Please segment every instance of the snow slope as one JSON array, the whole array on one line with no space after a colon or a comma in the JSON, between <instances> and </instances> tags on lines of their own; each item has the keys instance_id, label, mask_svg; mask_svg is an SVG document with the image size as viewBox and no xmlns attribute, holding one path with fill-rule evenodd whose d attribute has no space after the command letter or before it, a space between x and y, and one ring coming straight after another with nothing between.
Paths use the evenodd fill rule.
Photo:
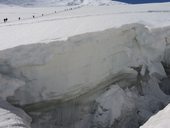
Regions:
<instances>
[{"instance_id":1,"label":"snow slope","mask_svg":"<svg viewBox=\"0 0 170 128\"><path fill-rule=\"evenodd\" d=\"M49 1L45 0L0 0L0 4L12 5L25 6L33 6L35 7L40 6L44 7L59 6L67 6L65 5L69 6L68 5L70 6L83 4L86 5L111 5L120 4L124 4L126 3L116 1L106 0L47 0Z\"/></svg>"},{"instance_id":2,"label":"snow slope","mask_svg":"<svg viewBox=\"0 0 170 128\"><path fill-rule=\"evenodd\" d=\"M151 28L155 27L159 27L166 26L170 24L170 11L169 9L170 3L166 3L162 4L126 5L102 6L82 6L69 11L70 7L46 8L22 8L18 7L4 8L0 8L0 20L1 18L0 31L1 35L0 36L0 50L13 47L21 45L36 43L47 43L53 40L58 40L67 39L67 38L75 35L84 33L91 32L99 31L114 27L119 27L122 25L132 23L141 23ZM3 24L3 18L7 16L10 22ZM25 20L18 21L18 16ZM32 15L34 15L38 18L32 19ZM41 17L42 12L46 16ZM58 11L55 15L54 11Z\"/></svg>"}]
</instances>

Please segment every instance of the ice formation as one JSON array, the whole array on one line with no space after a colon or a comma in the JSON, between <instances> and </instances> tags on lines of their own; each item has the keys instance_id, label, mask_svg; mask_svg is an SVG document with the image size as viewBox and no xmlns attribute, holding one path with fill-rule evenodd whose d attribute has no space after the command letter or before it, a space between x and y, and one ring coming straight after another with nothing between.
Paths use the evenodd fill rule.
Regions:
<instances>
[{"instance_id":1,"label":"ice formation","mask_svg":"<svg viewBox=\"0 0 170 128\"><path fill-rule=\"evenodd\" d=\"M159 36L153 32L152 32L143 25L137 24L130 25L126 25L120 28L116 29L111 29L100 32L90 33L80 35L70 38L66 41L62 41L52 42L48 44L37 44L25 46L21 46L14 48L1 51L0 58L2 67L1 72L2 76L10 74L10 79L14 79L15 82L19 82L13 90L12 96L21 104L33 103L35 102L54 99L59 99L63 97L70 98L82 94L95 87L99 84L103 82L111 80L121 72L123 75L123 72L131 72L131 66L138 66L140 65L147 66L150 72L150 75L157 74L161 77L165 77L166 75L162 66L160 62L162 61L163 57L164 50L166 46L166 43L162 35ZM124 76L119 75L120 79ZM3 95L4 94L0 94L2 98ZM31 94L28 92L32 92Z\"/></svg>"},{"instance_id":2,"label":"ice formation","mask_svg":"<svg viewBox=\"0 0 170 128\"><path fill-rule=\"evenodd\" d=\"M12 104L22 107L33 119L32 127L35 128L59 127L66 128L99 128L97 127L108 128L112 127L117 128L134 128L138 127L145 122L148 118L166 105L170 100L169 96L166 95L160 90L159 85L161 79L167 77L167 75L162 64L162 61L168 65L170 61L169 56L169 43L170 29L167 27L164 28L150 29L143 25L139 24L130 24L117 28L113 28L98 32L88 33L71 37L65 41L54 41L47 44L33 44L20 46L0 51L0 68L1 80L0 97L8 101Z\"/></svg>"},{"instance_id":3,"label":"ice formation","mask_svg":"<svg viewBox=\"0 0 170 128\"><path fill-rule=\"evenodd\" d=\"M80 6L49 8L33 8L11 7L0 5L0 17L3 18L4 16L9 18L9 22L6 23L0 22L0 99L0 128L8 127L25 128L86 128L138 128L142 125L147 128L148 124L153 126L154 119L151 118L145 125L143 125L149 118L167 105L170 101L170 90L169 86L170 80L170 40L169 3L138 5L123 5L101 6L83 6L87 4L95 5L103 2L107 5L111 2L108 0L103 1L99 0L93 1L89 0L85 0L84 5ZM48 5L50 3L40 0ZM29 17L35 15L34 19ZM72 1L75 2L81 2L78 0ZM21 20L17 21L20 16Z\"/></svg>"}]
</instances>

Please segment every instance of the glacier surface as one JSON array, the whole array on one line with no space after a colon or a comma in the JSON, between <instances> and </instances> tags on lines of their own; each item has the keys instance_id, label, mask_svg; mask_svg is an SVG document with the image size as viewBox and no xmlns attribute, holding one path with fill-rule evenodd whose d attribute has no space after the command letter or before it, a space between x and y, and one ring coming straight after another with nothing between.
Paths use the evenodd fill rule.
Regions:
<instances>
[{"instance_id":1,"label":"glacier surface","mask_svg":"<svg viewBox=\"0 0 170 128\"><path fill-rule=\"evenodd\" d=\"M72 8L68 7L48 8L35 8L9 7L2 6L0 9L0 17L9 16L9 22L5 23L0 23L0 81L0 97L2 101L0 104L1 111L2 127L7 126L15 127L50 128L125 128L138 128L146 122L149 118L167 105L170 101L169 95L170 93L169 83L170 73L170 47L169 6L168 2L163 4L130 5L94 6L76 6ZM20 16L22 16L21 21L15 21ZM37 16L34 19L29 17L33 15ZM11 104L19 108L13 108L10 104ZM45 16L41 16L43 12ZM27 114L22 111L23 109Z\"/></svg>"},{"instance_id":2,"label":"glacier surface","mask_svg":"<svg viewBox=\"0 0 170 128\"><path fill-rule=\"evenodd\" d=\"M166 29L165 34L157 35L153 30L151 31L143 25L137 24L130 25L126 25L118 29L111 29L100 32L83 34L70 38L65 41L55 41L48 44L36 44L25 46L21 46L14 48L1 51L0 58L2 67L1 70L2 76L10 74L11 82L16 82L13 87L13 92L6 90L5 94L11 94L20 104L24 104L47 100L56 99L65 97L65 99L80 95L95 87L99 84L106 81L105 85L110 79L114 80L114 78L118 73L131 72L130 66L136 66L143 65L143 67L147 66L150 72L150 75L154 74L158 74L158 77L165 77L166 74L161 64L166 46L165 37L168 37L169 29ZM2 92L0 95L4 97Z\"/></svg>"},{"instance_id":3,"label":"glacier surface","mask_svg":"<svg viewBox=\"0 0 170 128\"><path fill-rule=\"evenodd\" d=\"M169 27L152 29L147 28L145 25L139 24L130 24L117 28L112 28L104 31L88 33L71 37L65 41L53 41L47 44L33 44L20 46L0 51L0 59L1 89L0 97L14 105L19 106L31 115L33 121L31 127L40 128L52 127L73 128L82 128L84 127L89 128L94 127L109 128L114 126L116 128L137 128L147 120L152 115L168 104L170 100L169 96L164 93L160 90L159 85L161 79L167 77L165 70L162 64L162 61L168 65L170 63L168 52L170 40L169 41L170 31Z\"/></svg>"}]
</instances>

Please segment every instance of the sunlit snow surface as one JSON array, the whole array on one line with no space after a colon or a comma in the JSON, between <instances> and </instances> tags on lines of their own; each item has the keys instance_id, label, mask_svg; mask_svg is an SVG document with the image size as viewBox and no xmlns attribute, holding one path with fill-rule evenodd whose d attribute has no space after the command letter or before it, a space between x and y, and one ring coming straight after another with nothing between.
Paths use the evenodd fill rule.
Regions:
<instances>
[{"instance_id":1,"label":"sunlit snow surface","mask_svg":"<svg viewBox=\"0 0 170 128\"><path fill-rule=\"evenodd\" d=\"M170 111L170 104L165 107L167 108L164 108L164 109L160 111L149 119L144 125L139 128L169 128L170 126L170 113L169 115Z\"/></svg>"},{"instance_id":2,"label":"sunlit snow surface","mask_svg":"<svg viewBox=\"0 0 170 128\"><path fill-rule=\"evenodd\" d=\"M0 50L4 49L9 48L20 45L26 44L46 42L50 42L52 40L57 40L66 39L71 36L88 32L98 31L113 27L118 27L125 24L134 23L140 23L144 24L149 27L157 27L166 26L170 24L170 3L164 3L160 4L127 5L122 5L100 6L81 6L67 7L63 7L33 8L11 7L0 7L0 20L1 18L0 27ZM7 23L3 23L3 19L8 17L9 21ZM18 17L22 17L20 21L18 21ZM32 18L32 15L35 15L35 19ZM42 13L44 16L42 17Z\"/></svg>"},{"instance_id":3,"label":"sunlit snow surface","mask_svg":"<svg viewBox=\"0 0 170 128\"><path fill-rule=\"evenodd\" d=\"M144 75L148 68L150 75L159 74L158 76L165 77L166 75L161 63L164 53L166 45L170 44L169 32L170 18L170 3L164 3L162 4L124 5L96 6L88 6L82 5L76 6L36 8L8 7L1 4L0 11L0 50L2 50L0 56L0 72L1 76L0 91L1 98L5 99L12 96L14 102L16 101L21 105L59 98L65 98L64 96L71 98L77 96L102 83L105 87L109 79L113 79L115 75L119 74L115 79L126 79L128 76L119 75L121 71L125 74L130 74L136 76L134 71L128 66L138 66L143 63L142 71ZM150 80L150 85L158 86L157 77ZM2 22L5 17L9 19L7 23ZM68 39L67 41L57 42L57 40L65 40ZM34 44L34 45L21 46L19 45ZM94 32L96 33L83 34L88 32ZM47 45L37 43L39 43L50 43ZM129 24L131 23L142 23L140 24ZM15 120L15 113L12 113L14 118ZM153 28L159 28L158 30L151 29ZM16 46L20 46L21 47L12 48ZM105 96L104 98L101 102L105 101ZM34 14L35 18L31 18ZM21 20L17 19L21 16ZM7 50L3 49L14 48ZM167 28L161 28L167 26Z\"/></svg>"}]
</instances>

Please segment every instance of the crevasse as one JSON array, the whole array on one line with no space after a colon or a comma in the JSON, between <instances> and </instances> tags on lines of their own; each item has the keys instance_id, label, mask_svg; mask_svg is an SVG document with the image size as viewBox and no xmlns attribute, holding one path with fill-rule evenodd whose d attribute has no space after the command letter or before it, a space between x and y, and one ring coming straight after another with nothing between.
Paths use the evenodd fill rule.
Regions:
<instances>
[{"instance_id":1,"label":"crevasse","mask_svg":"<svg viewBox=\"0 0 170 128\"><path fill-rule=\"evenodd\" d=\"M0 51L0 78L1 80L0 97L14 105L20 106L23 109L33 118L32 127L35 128L53 128L57 127L62 128L137 128L141 125L151 116L169 103L169 96L167 95L160 89L159 84L163 78L167 77L167 73L165 70L165 65L169 65L170 61L169 57L170 29L169 27L153 29L150 29L143 25L139 24L131 24L116 28L112 28L107 30L79 35L72 37L65 41L54 41L47 44L36 44L20 46L6 50Z\"/></svg>"}]
</instances>

